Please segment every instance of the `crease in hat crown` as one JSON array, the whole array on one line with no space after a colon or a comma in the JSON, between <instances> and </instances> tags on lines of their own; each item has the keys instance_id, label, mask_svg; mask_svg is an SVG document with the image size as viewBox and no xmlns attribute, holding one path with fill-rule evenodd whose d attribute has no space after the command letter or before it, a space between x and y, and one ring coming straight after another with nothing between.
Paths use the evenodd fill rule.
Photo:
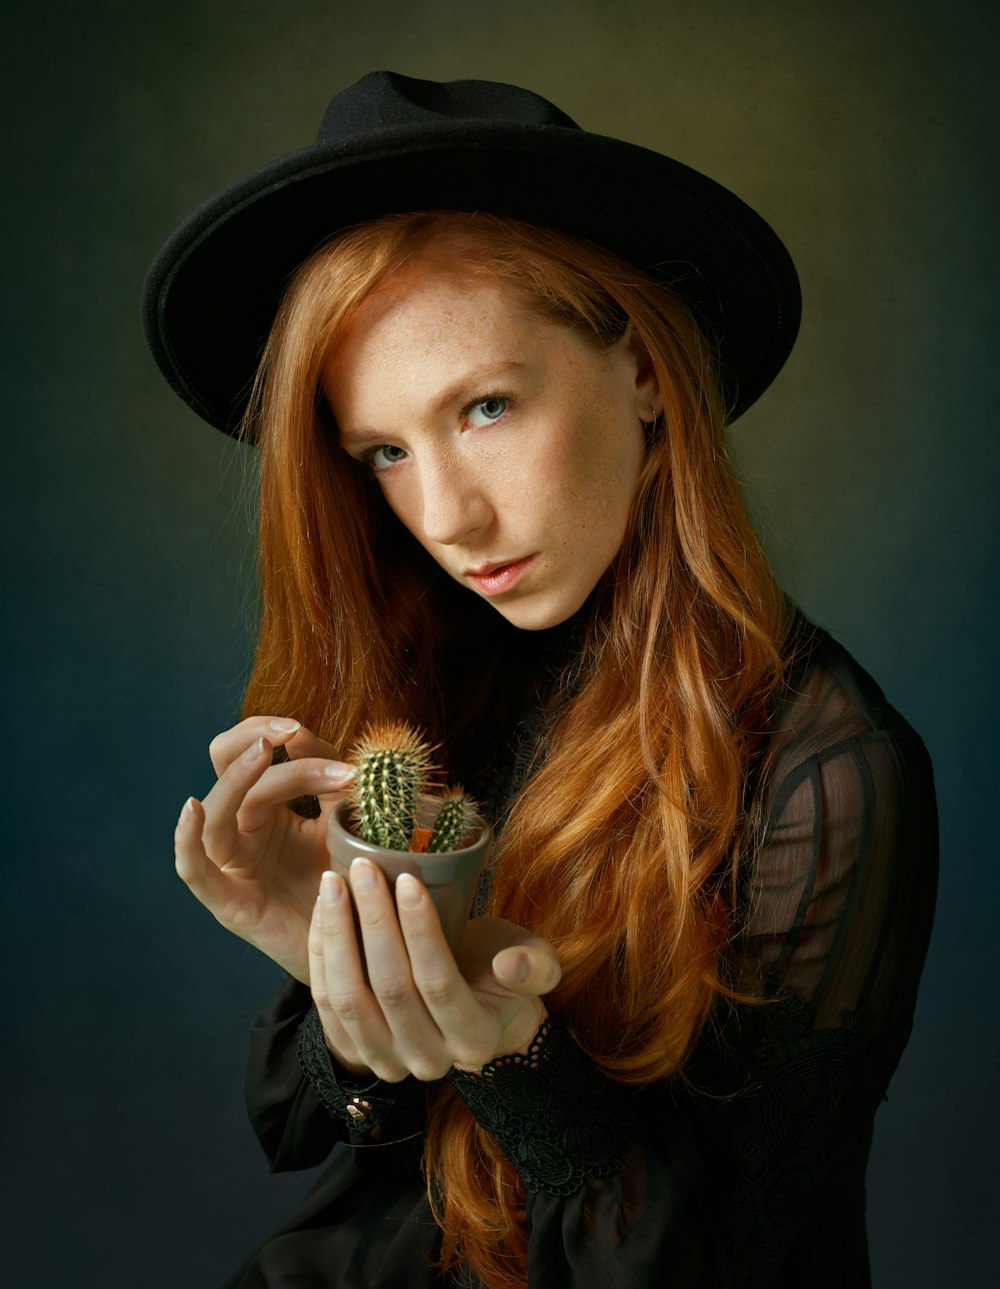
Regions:
<instances>
[{"instance_id":1,"label":"crease in hat crown","mask_svg":"<svg viewBox=\"0 0 1000 1289\"><path fill-rule=\"evenodd\" d=\"M549 101L529 90L503 83L469 79L443 83L424 80L389 71L370 72L333 97L324 112L316 138L317 144L333 141L347 132L365 133L372 130L419 125L442 125L463 121L563 127L578 130L576 122Z\"/></svg>"},{"instance_id":2,"label":"crease in hat crown","mask_svg":"<svg viewBox=\"0 0 1000 1289\"><path fill-rule=\"evenodd\" d=\"M149 270L142 294L143 326L154 359L170 385L199 416L230 434L238 431L266 338L288 277L318 246L346 227L390 213L432 209L483 210L568 232L605 246L658 278L685 300L716 347L723 393L734 420L768 387L789 354L797 332L801 301L795 268L782 242L763 218L716 181L665 155L581 128L562 110L532 91L498 82L466 79L442 83L376 70L332 96L314 142L253 170L201 204L168 238Z\"/></svg>"}]
</instances>

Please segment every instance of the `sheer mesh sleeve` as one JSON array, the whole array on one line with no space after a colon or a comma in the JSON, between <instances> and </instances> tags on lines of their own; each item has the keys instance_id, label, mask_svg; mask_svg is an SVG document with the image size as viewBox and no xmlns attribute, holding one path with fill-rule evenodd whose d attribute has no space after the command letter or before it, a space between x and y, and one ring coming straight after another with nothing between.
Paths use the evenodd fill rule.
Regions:
<instances>
[{"instance_id":1,"label":"sheer mesh sleeve","mask_svg":"<svg viewBox=\"0 0 1000 1289\"><path fill-rule=\"evenodd\" d=\"M730 1170L721 1212L737 1262L748 1283L767 1283L766 1268L824 1263L805 1283L868 1283L863 1217L863 1178L874 1116L907 1040L932 920L936 882L937 829L932 774L923 744L858 666L830 638L820 635L810 665L778 714L763 847L747 897L750 918L739 985L772 1001L722 1014L691 1071L693 1112L713 1168Z\"/></svg>"},{"instance_id":2,"label":"sheer mesh sleeve","mask_svg":"<svg viewBox=\"0 0 1000 1289\"><path fill-rule=\"evenodd\" d=\"M923 744L905 722L887 707L871 680L829 639L819 646L822 656L780 712L763 850L748 901L751 910L747 984L760 972L771 990L786 989L808 1003L818 1028L840 1025L843 1013L864 1014L881 1029L908 1028L929 932L935 895L937 834L932 777Z\"/></svg>"}]
</instances>

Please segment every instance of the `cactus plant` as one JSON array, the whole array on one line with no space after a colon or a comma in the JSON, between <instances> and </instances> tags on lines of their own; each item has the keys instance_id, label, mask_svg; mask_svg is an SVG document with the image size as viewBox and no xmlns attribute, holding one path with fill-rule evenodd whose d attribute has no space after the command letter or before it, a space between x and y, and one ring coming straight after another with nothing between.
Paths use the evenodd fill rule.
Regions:
<instances>
[{"instance_id":1,"label":"cactus plant","mask_svg":"<svg viewBox=\"0 0 1000 1289\"><path fill-rule=\"evenodd\" d=\"M489 857L494 835L469 797L458 787L445 792L441 801L432 796L442 776L432 761L430 745L411 727L397 722L368 728L349 754L357 770L348 798L334 803L329 817L327 841L332 869L349 881L353 863L360 858L378 865L391 889L403 872L420 878L440 918L441 929L453 953L459 952L479 879ZM364 933L355 910L355 923L361 945Z\"/></svg>"},{"instance_id":2,"label":"cactus plant","mask_svg":"<svg viewBox=\"0 0 1000 1289\"><path fill-rule=\"evenodd\" d=\"M439 772L432 760L432 748L412 727L401 721L368 727L351 752L350 758L358 770L352 785L353 827L360 838L382 848L399 851L422 849L416 843L424 840L426 850L438 853L461 848L476 818L476 804L459 788L446 793L428 838L426 830L416 828L417 811L421 796L425 796L437 786Z\"/></svg>"},{"instance_id":3,"label":"cactus plant","mask_svg":"<svg viewBox=\"0 0 1000 1289\"><path fill-rule=\"evenodd\" d=\"M427 853L437 853L455 851L462 847L473 826L476 816L476 806L470 797L460 788L454 788L444 795L441 807L436 817L430 837L427 843Z\"/></svg>"}]
</instances>

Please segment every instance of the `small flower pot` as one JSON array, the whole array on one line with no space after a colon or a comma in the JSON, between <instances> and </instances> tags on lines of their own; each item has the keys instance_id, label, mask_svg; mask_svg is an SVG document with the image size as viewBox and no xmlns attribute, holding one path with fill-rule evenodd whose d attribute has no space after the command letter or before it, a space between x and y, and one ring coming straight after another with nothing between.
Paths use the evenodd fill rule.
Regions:
<instances>
[{"instance_id":1,"label":"small flower pot","mask_svg":"<svg viewBox=\"0 0 1000 1289\"><path fill-rule=\"evenodd\" d=\"M392 888L400 873L409 873L421 880L428 890L440 918L444 933L453 952L457 952L466 925L480 875L487 862L493 842L493 830L480 818L470 836L469 844L457 851L434 853L420 853L389 850L367 842L351 833L349 824L352 807L350 801L342 800L331 812L328 831L328 847L331 858L331 868L346 879L352 862L357 857L369 859L382 870ZM417 819L417 826L427 826L438 803L423 797Z\"/></svg>"}]
</instances>

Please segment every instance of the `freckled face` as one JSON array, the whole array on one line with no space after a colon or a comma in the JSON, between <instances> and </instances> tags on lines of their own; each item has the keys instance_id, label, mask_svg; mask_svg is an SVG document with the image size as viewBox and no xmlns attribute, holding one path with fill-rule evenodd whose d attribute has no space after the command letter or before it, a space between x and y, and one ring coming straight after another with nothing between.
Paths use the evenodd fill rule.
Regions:
<instances>
[{"instance_id":1,"label":"freckled face","mask_svg":"<svg viewBox=\"0 0 1000 1289\"><path fill-rule=\"evenodd\" d=\"M535 630L557 625L580 608L621 547L644 453L643 418L648 420L656 389L627 342L602 355L572 331L539 317L506 285L485 285L467 275L417 267L395 278L360 307L324 367L323 385L347 453L370 464L390 508L437 562L458 582L485 598L516 627Z\"/></svg>"}]
</instances>

